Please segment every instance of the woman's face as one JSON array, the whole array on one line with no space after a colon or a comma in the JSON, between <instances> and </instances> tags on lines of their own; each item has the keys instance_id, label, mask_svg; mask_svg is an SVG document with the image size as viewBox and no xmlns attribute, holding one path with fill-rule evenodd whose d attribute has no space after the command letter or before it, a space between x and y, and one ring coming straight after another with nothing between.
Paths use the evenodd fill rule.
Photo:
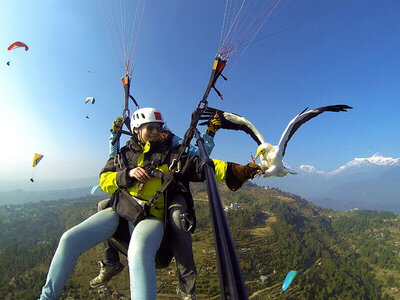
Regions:
<instances>
[{"instance_id":1,"label":"woman's face","mask_svg":"<svg viewBox=\"0 0 400 300\"><path fill-rule=\"evenodd\" d=\"M140 126L136 133L137 133L140 141L146 143L147 141L152 142L156 142L160 140L160 134L162 130L162 123L154 122L150 123L147 123Z\"/></svg>"}]
</instances>

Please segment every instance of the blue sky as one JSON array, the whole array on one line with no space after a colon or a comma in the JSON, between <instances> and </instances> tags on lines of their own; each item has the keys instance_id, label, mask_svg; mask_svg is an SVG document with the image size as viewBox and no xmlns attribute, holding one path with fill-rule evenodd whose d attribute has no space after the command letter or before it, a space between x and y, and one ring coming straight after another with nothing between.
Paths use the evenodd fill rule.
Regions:
<instances>
[{"instance_id":1,"label":"blue sky","mask_svg":"<svg viewBox=\"0 0 400 300\"><path fill-rule=\"evenodd\" d=\"M321 170L331 171L357 157L369 157L376 153L396 158L400 157L398 110L400 106L400 21L398 17L400 2L393 0L382 1L362 0L339 1L293 0L288 2L271 21L264 26L243 56L234 56L228 63L225 74L229 81L219 80L217 85L225 96L222 102L212 90L209 99L209 106L240 114L250 120L261 132L267 141L276 144L289 121L306 107L314 108L334 104L347 104L355 108L347 113L325 113L301 127L289 143L284 160L289 166L312 165ZM107 160L109 130L114 119L122 113L124 92L120 80L121 46L110 39L113 29L104 17L104 6L101 1L87 0L34 1L6 0L0 2L0 122L3 140L0 150L0 181L23 182L20 187L30 189L29 177L34 176L38 187L47 188L40 182L51 179L76 179L96 176ZM190 115L201 98L207 85L220 37L225 1L205 0L201 1L148 1L136 48L131 92L142 107L151 106L159 108L163 113L169 128L181 137L189 125ZM258 145L245 133L220 130L215 138L216 146L211 157L245 164ZM30 48L27 53L22 48L7 52L7 47L14 41L24 41ZM45 154L36 171L31 166L34 152ZM97 98L94 105L84 105L84 99L89 96Z\"/></svg>"}]
</instances>

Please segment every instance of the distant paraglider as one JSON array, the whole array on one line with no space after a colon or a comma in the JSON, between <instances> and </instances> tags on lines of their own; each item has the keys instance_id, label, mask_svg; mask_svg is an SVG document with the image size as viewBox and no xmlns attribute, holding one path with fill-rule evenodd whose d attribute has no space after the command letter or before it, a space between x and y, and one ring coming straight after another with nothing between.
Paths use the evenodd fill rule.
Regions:
<instances>
[{"instance_id":1,"label":"distant paraglider","mask_svg":"<svg viewBox=\"0 0 400 300\"><path fill-rule=\"evenodd\" d=\"M32 167L36 167L41 160L42 160L43 156L42 154L35 153L33 159Z\"/></svg>"},{"instance_id":2,"label":"distant paraglider","mask_svg":"<svg viewBox=\"0 0 400 300\"><path fill-rule=\"evenodd\" d=\"M41 160L42 160L43 156L42 154L35 153L33 158L32 167L34 168L38 165ZM30 177L30 181L34 183L33 174L31 179Z\"/></svg>"},{"instance_id":3,"label":"distant paraglider","mask_svg":"<svg viewBox=\"0 0 400 300\"><path fill-rule=\"evenodd\" d=\"M282 291L286 291L297 274L299 272L291 270L287 275L285 279L282 287Z\"/></svg>"},{"instance_id":4,"label":"distant paraglider","mask_svg":"<svg viewBox=\"0 0 400 300\"><path fill-rule=\"evenodd\" d=\"M99 187L101 185L98 184L96 185L94 185L91 190L90 194L93 196L94 196L94 194Z\"/></svg>"},{"instance_id":5,"label":"distant paraglider","mask_svg":"<svg viewBox=\"0 0 400 300\"><path fill-rule=\"evenodd\" d=\"M10 52L10 50L15 50L13 49L24 47L27 52L29 48L28 47L25 43L18 41L13 43L7 48ZM10 66L10 61L7 61L7 66Z\"/></svg>"},{"instance_id":6,"label":"distant paraglider","mask_svg":"<svg viewBox=\"0 0 400 300\"><path fill-rule=\"evenodd\" d=\"M85 104L89 103L94 104L95 102L95 98L93 97L87 97L85 101ZM89 116L88 115L84 116L88 119L89 119Z\"/></svg>"},{"instance_id":7,"label":"distant paraglider","mask_svg":"<svg viewBox=\"0 0 400 300\"><path fill-rule=\"evenodd\" d=\"M94 104L95 102L95 98L93 97L87 97L85 101L85 103L91 102L91 104Z\"/></svg>"},{"instance_id":8,"label":"distant paraglider","mask_svg":"<svg viewBox=\"0 0 400 300\"><path fill-rule=\"evenodd\" d=\"M28 47L25 43L18 41L17 41L13 43L8 47L8 50L12 50L17 48L24 47L26 52L27 51L28 51L29 48Z\"/></svg>"}]
</instances>

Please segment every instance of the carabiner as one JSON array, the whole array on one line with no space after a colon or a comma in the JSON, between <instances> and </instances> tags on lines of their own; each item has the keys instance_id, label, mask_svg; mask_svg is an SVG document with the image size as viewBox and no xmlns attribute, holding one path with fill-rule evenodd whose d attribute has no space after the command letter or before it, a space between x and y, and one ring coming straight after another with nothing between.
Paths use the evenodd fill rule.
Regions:
<instances>
[{"instance_id":1,"label":"carabiner","mask_svg":"<svg viewBox=\"0 0 400 300\"><path fill-rule=\"evenodd\" d=\"M170 171L175 173L179 173L181 169L181 164L180 160L174 159L173 160L170 165L169 168ZM176 164L176 171L174 168Z\"/></svg>"},{"instance_id":2,"label":"carabiner","mask_svg":"<svg viewBox=\"0 0 400 300\"><path fill-rule=\"evenodd\" d=\"M130 113L129 109L128 108L124 108L123 112L122 113L123 119L126 119L124 118L129 117ZM127 116L126 114L127 111Z\"/></svg>"},{"instance_id":3,"label":"carabiner","mask_svg":"<svg viewBox=\"0 0 400 300\"><path fill-rule=\"evenodd\" d=\"M193 225L193 221L187 217L188 213L181 213L180 215L181 219L181 223L183 228L186 232L188 232L192 229Z\"/></svg>"}]
</instances>

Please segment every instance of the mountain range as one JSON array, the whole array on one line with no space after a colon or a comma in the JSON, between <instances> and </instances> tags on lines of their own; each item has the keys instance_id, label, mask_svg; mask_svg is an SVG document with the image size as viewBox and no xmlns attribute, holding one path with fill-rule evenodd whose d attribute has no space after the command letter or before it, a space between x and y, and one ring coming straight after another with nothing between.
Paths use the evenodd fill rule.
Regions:
<instances>
[{"instance_id":1,"label":"mountain range","mask_svg":"<svg viewBox=\"0 0 400 300\"><path fill-rule=\"evenodd\" d=\"M293 170L298 174L294 176L290 174L283 178L261 178L256 180L256 184L273 187L277 187L283 190L294 193L306 198L316 204L325 207L337 210L347 210L356 208L363 209L385 210L400 213L400 184L400 158L385 157L377 154L367 158L356 158L342 166L330 172L319 170L313 166L307 165L303 165Z\"/></svg>"}]
</instances>

